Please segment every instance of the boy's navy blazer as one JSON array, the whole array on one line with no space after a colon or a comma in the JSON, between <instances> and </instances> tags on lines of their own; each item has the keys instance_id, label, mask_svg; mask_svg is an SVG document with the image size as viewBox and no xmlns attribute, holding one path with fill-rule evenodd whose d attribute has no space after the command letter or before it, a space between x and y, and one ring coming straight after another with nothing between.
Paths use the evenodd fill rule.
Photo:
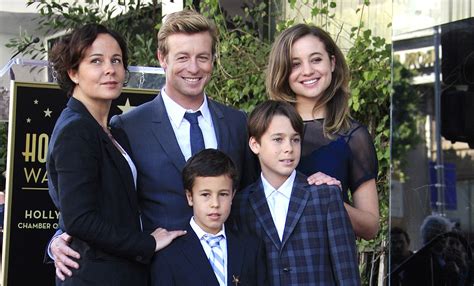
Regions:
<instances>
[{"instance_id":1,"label":"boy's navy blazer","mask_svg":"<svg viewBox=\"0 0 474 286\"><path fill-rule=\"evenodd\" d=\"M102 285L136 285L146 285L147 273L146 265L154 254L155 242L152 236L141 232L137 196L130 167L124 157L81 102L71 97L56 123L49 145L47 163L49 192L55 204L61 212L60 224L63 229L73 236L72 247L81 254L80 269L73 269L73 279L66 279L65 286L72 282L76 285L92 285L100 280ZM128 149L126 137L120 130L112 130L114 137L124 148Z\"/></svg>"},{"instance_id":2,"label":"boy's navy blazer","mask_svg":"<svg viewBox=\"0 0 474 286\"><path fill-rule=\"evenodd\" d=\"M300 286L321 285L360 285L360 280L358 268L354 233L346 211L343 204L339 188L327 185L311 186L303 174L297 172L292 191L282 241L280 240L267 203L261 179L240 192L234 197L231 221L241 232L254 234L264 240L267 257L267 266L270 284L274 286L296 285Z\"/></svg>"},{"instance_id":3,"label":"boy's navy blazer","mask_svg":"<svg viewBox=\"0 0 474 286\"><path fill-rule=\"evenodd\" d=\"M199 239L192 228L188 226L186 235L178 238L167 247L159 252L155 255L151 270L151 286L187 286L191 285L210 286L219 286L218 281L209 262ZM226 228L227 255L228 260L227 265L228 269L227 274L228 278L227 285L249 286L247 285L262 286L268 285L266 279L265 255L263 243L259 240L252 236L244 235L232 232Z\"/></svg>"},{"instance_id":4,"label":"boy's navy blazer","mask_svg":"<svg viewBox=\"0 0 474 286\"><path fill-rule=\"evenodd\" d=\"M160 226L169 230L186 228L192 215L192 208L188 206L182 182L181 172L186 162L178 143L161 95L159 94L151 101L143 104L122 115L114 116L111 121L112 126L123 130L127 135L134 156L133 159L138 171L138 186L139 202L142 208L144 229L150 231ZM255 170L257 161L250 151L248 146L245 113L218 103L208 98L208 105L217 139L217 148L227 154L235 163L241 177L240 184L246 186L255 181L258 172Z\"/></svg>"}]
</instances>

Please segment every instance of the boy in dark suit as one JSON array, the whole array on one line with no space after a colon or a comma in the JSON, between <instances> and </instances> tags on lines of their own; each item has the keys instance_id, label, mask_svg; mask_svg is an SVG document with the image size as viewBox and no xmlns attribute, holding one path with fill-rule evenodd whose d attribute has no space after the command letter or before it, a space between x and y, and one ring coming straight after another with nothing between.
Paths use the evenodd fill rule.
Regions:
<instances>
[{"instance_id":1,"label":"boy in dark suit","mask_svg":"<svg viewBox=\"0 0 474 286\"><path fill-rule=\"evenodd\" d=\"M188 203L193 209L193 216L190 221L185 235L155 255L151 271L152 286L162 285L166 286L177 285L213 285L218 286L229 285L253 285L257 286L266 285L266 276L265 257L263 243L255 237L232 232L223 225L229 215L238 180L236 169L231 159L222 152L214 149L205 149L192 157L185 165L182 175Z\"/></svg>"},{"instance_id":2,"label":"boy in dark suit","mask_svg":"<svg viewBox=\"0 0 474 286\"><path fill-rule=\"evenodd\" d=\"M251 233L263 239L266 250L270 284L274 286L286 285L360 285L355 244L355 238L352 227L344 207L339 188L326 185L309 185L305 176L295 171L300 158L301 148L301 139L304 129L303 121L291 104L283 102L267 101L256 107L248 118L249 143L251 150L258 156L262 172L259 180L236 195L232 209L233 221L241 231Z\"/></svg>"}]
</instances>

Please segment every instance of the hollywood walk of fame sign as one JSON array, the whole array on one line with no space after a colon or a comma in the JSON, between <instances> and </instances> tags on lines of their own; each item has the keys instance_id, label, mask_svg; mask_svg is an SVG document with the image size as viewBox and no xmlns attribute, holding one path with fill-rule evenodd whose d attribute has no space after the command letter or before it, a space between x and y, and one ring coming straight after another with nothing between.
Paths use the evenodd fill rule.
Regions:
<instances>
[{"instance_id":1,"label":"hollywood walk of fame sign","mask_svg":"<svg viewBox=\"0 0 474 286\"><path fill-rule=\"evenodd\" d=\"M49 197L47 184L46 161L49 140L56 121L68 100L64 92L60 90L56 84L46 83L25 83L12 81L12 92L10 100L9 131L7 166L7 177L4 234L3 233L2 281L1 285L30 285L33 280L39 285L54 285L54 264L43 264L44 253L49 240L56 230L59 214ZM113 101L110 116L123 113L137 106L154 98L158 91L153 90L133 89L125 89L120 97Z\"/></svg>"}]
</instances>

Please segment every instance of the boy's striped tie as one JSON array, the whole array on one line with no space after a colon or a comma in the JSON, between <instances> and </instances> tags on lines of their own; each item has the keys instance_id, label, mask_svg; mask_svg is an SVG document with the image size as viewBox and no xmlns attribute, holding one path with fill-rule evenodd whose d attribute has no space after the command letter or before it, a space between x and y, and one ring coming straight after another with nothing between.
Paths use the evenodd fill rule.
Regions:
<instances>
[{"instance_id":1,"label":"boy's striped tie","mask_svg":"<svg viewBox=\"0 0 474 286\"><path fill-rule=\"evenodd\" d=\"M225 273L224 261L224 257L223 252L220 246L220 241L225 238L223 235L213 236L205 235L204 238L205 240L211 248L211 255L209 259L211 265L217 278L220 286L226 285L224 272Z\"/></svg>"}]
</instances>

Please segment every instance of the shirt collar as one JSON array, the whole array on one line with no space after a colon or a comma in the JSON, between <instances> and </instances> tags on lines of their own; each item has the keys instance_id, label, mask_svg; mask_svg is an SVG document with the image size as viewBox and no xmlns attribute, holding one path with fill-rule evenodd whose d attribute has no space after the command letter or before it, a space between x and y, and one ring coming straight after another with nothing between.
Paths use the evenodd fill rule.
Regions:
<instances>
[{"instance_id":1,"label":"shirt collar","mask_svg":"<svg viewBox=\"0 0 474 286\"><path fill-rule=\"evenodd\" d=\"M265 197L268 199L274 192L278 192L279 193L289 200L291 196L292 191L294 182L296 175L296 170L293 170L293 171L284 183L277 189L276 189L267 181L263 175L263 173L261 173L261 178L265 194Z\"/></svg>"},{"instance_id":2,"label":"shirt collar","mask_svg":"<svg viewBox=\"0 0 474 286\"><path fill-rule=\"evenodd\" d=\"M205 235L212 236L217 236L221 235L226 239L225 229L225 225L223 223L221 231L214 235L215 234L210 234L204 231L195 221L194 216L190 219L190 223L191 227L194 231L200 240L202 240Z\"/></svg>"},{"instance_id":3,"label":"shirt collar","mask_svg":"<svg viewBox=\"0 0 474 286\"><path fill-rule=\"evenodd\" d=\"M187 110L177 103L167 95L164 87L161 91L161 93L165 107L171 122L176 128L179 128L183 120L185 120L184 117L185 112L192 112L201 111L202 116L206 122L210 125L212 125L212 119L209 108L208 103L207 97L204 93L204 99L202 105L196 110Z\"/></svg>"}]
</instances>

